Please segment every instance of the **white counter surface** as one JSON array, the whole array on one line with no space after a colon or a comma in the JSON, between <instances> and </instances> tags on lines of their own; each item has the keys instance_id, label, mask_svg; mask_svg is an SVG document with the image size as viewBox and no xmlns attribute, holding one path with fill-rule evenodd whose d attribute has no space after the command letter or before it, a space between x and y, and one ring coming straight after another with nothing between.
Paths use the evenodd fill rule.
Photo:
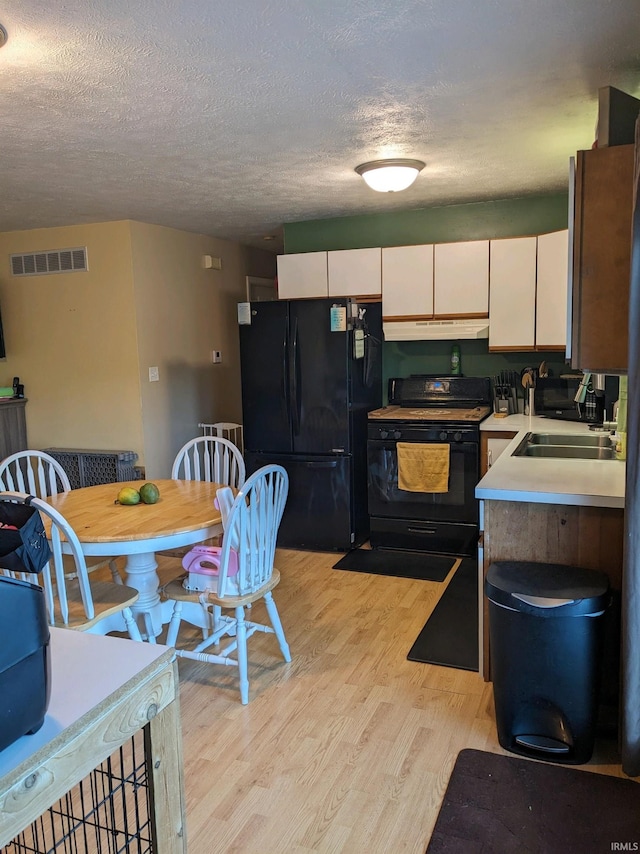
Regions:
<instances>
[{"instance_id":1,"label":"white counter surface","mask_svg":"<svg viewBox=\"0 0 640 854\"><path fill-rule=\"evenodd\" d=\"M481 432L517 432L516 437L502 453L476 487L476 498L484 499L620 508L624 508L625 478L625 465L624 461L523 457L513 457L512 453L528 431L552 433L589 433L588 424L527 416L518 414L500 418L491 415L480 424Z\"/></svg>"}]
</instances>

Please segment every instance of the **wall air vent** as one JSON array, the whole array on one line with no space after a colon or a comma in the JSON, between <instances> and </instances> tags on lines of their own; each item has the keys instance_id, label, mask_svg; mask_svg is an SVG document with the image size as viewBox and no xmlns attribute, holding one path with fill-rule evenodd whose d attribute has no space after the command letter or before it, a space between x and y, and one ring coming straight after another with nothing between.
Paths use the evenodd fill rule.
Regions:
<instances>
[{"instance_id":1,"label":"wall air vent","mask_svg":"<svg viewBox=\"0 0 640 854\"><path fill-rule=\"evenodd\" d=\"M11 255L11 267L13 276L24 276L47 275L57 273L63 273L87 271L87 251L86 247L17 254Z\"/></svg>"}]
</instances>

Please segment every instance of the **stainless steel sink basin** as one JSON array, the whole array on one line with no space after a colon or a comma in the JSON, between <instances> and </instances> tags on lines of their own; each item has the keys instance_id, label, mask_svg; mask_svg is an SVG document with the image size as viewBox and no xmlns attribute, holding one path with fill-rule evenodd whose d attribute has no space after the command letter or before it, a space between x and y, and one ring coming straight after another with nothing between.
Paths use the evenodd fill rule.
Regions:
<instances>
[{"instance_id":1,"label":"stainless steel sink basin","mask_svg":"<svg viewBox=\"0 0 640 854\"><path fill-rule=\"evenodd\" d=\"M522 456L552 458L567 458L591 460L610 460L615 459L615 453L613 448L580 446L559 445L527 444L521 452L518 448L513 455Z\"/></svg>"},{"instance_id":2,"label":"stainless steel sink basin","mask_svg":"<svg viewBox=\"0 0 640 854\"><path fill-rule=\"evenodd\" d=\"M528 433L513 453L513 456L594 460L615 460L615 449L612 441L612 437L608 434L568 434Z\"/></svg>"},{"instance_id":3,"label":"stainless steel sink basin","mask_svg":"<svg viewBox=\"0 0 640 854\"><path fill-rule=\"evenodd\" d=\"M532 444L541 445L589 447L599 447L608 448L612 446L611 437L609 433L569 434L535 433L530 433L528 436L528 442Z\"/></svg>"}]
</instances>

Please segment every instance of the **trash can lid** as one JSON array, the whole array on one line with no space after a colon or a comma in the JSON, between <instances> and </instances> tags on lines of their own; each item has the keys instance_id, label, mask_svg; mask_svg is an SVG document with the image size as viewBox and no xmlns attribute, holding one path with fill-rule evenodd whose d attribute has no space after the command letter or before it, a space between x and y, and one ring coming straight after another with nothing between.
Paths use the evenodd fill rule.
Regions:
<instances>
[{"instance_id":1,"label":"trash can lid","mask_svg":"<svg viewBox=\"0 0 640 854\"><path fill-rule=\"evenodd\" d=\"M585 615L598 612L606 608L609 600L609 582L606 573L596 570L564 565L522 561L496 561L490 565L485 581L485 592L490 601L518 610L529 611L538 609L547 616Z\"/></svg>"}]
</instances>

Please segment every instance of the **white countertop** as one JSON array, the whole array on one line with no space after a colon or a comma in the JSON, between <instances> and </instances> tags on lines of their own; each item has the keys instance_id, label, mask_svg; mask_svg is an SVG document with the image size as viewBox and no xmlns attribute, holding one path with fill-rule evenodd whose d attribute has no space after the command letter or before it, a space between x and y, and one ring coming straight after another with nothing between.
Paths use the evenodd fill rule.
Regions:
<instances>
[{"instance_id":1,"label":"white countertop","mask_svg":"<svg viewBox=\"0 0 640 854\"><path fill-rule=\"evenodd\" d=\"M513 457L512 453L528 431L564 434L571 433L589 433L588 424L563 421L519 414L500 418L491 415L480 424L481 432L517 432L516 436L505 449L476 487L476 497L481 499L620 508L624 508L625 480L625 465L624 461L525 457Z\"/></svg>"},{"instance_id":2,"label":"white countertop","mask_svg":"<svg viewBox=\"0 0 640 854\"><path fill-rule=\"evenodd\" d=\"M159 644L142 643L119 637L95 635L90 633L50 627L51 695L43 726L34 735L24 735L0 752L0 778L14 769L76 724L83 717L168 652L170 648Z\"/></svg>"}]
</instances>

